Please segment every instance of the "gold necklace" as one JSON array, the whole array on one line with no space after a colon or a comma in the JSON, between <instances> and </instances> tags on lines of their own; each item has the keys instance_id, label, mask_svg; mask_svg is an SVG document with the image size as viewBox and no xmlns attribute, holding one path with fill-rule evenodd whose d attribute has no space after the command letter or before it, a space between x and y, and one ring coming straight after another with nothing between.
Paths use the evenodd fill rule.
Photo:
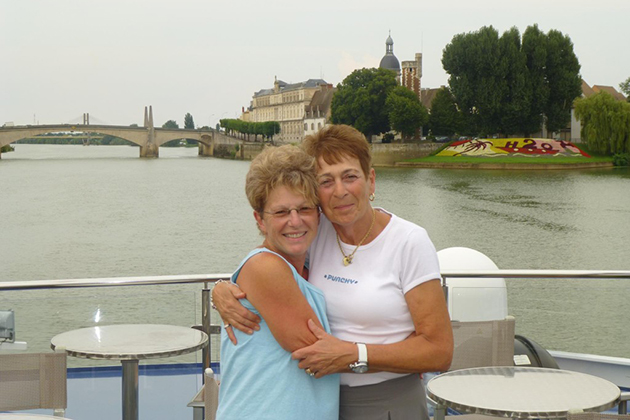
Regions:
<instances>
[{"instance_id":1,"label":"gold necklace","mask_svg":"<svg viewBox=\"0 0 630 420\"><path fill-rule=\"evenodd\" d=\"M338 232L336 236L338 245L341 252L344 257L343 262L344 266L347 266L351 264L354 255L358 249L368 237L371 232L375 222L375 211L373 208L373 216L371 224L369 229L365 236L361 240L354 250L349 256L345 254L341 245Z\"/></svg>"}]
</instances>

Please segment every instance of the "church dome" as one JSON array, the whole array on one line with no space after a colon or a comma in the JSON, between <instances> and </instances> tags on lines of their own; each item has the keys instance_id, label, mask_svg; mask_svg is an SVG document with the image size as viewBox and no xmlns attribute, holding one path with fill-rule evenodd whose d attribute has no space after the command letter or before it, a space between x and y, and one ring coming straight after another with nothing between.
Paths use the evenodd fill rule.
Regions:
<instances>
[{"instance_id":1,"label":"church dome","mask_svg":"<svg viewBox=\"0 0 630 420\"><path fill-rule=\"evenodd\" d=\"M395 72L400 72L401 67L400 66L399 60L392 54L393 55L385 55L381 60L378 68L382 68L397 71Z\"/></svg>"},{"instance_id":2,"label":"church dome","mask_svg":"<svg viewBox=\"0 0 630 420\"><path fill-rule=\"evenodd\" d=\"M386 40L386 53L384 57L380 60L379 68L382 68L395 71L399 76L401 71L401 67L399 61L393 53L393 46L394 42L390 34Z\"/></svg>"}]
</instances>

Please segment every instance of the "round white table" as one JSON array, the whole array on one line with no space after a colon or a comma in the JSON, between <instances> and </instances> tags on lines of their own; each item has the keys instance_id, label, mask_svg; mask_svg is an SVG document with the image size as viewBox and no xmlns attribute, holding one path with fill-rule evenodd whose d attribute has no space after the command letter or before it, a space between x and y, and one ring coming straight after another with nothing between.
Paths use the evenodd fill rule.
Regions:
<instances>
[{"instance_id":1,"label":"round white table","mask_svg":"<svg viewBox=\"0 0 630 420\"><path fill-rule=\"evenodd\" d=\"M606 410L617 405L620 395L620 389L614 384L604 379L595 376L564 370L527 367L488 367L457 370L439 375L430 380L427 385L427 394L440 406L470 413L521 419L537 418L541 419L566 418L570 410L597 412ZM436 410L436 420L444 417L444 409Z\"/></svg>"},{"instance_id":2,"label":"round white table","mask_svg":"<svg viewBox=\"0 0 630 420\"><path fill-rule=\"evenodd\" d=\"M209 337L203 332L192 328L169 325L143 324L123 324L84 328L70 331L57 335L51 339L51 349L64 348L68 355L80 358L95 359L120 360L122 364L122 376L123 420L138 420L138 368L139 360L146 359L169 357L180 355L196 351L207 345Z\"/></svg>"}]
</instances>

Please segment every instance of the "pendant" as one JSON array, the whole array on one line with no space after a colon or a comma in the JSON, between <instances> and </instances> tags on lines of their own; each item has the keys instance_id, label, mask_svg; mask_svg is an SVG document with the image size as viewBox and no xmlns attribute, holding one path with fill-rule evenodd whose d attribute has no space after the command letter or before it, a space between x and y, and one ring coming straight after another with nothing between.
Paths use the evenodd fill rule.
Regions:
<instances>
[{"instance_id":1,"label":"pendant","mask_svg":"<svg viewBox=\"0 0 630 420\"><path fill-rule=\"evenodd\" d=\"M346 256L345 258L344 256L343 262L344 266L348 266L349 265L352 263L352 257L350 256Z\"/></svg>"}]
</instances>

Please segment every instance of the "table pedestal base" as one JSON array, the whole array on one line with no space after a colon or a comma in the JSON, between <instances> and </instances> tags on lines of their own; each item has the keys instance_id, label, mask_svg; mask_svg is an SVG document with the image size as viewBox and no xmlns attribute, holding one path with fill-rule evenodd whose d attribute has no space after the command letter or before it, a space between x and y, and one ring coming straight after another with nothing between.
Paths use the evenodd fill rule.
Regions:
<instances>
[{"instance_id":1,"label":"table pedestal base","mask_svg":"<svg viewBox=\"0 0 630 420\"><path fill-rule=\"evenodd\" d=\"M122 360L122 420L138 420L138 396L139 360Z\"/></svg>"},{"instance_id":2,"label":"table pedestal base","mask_svg":"<svg viewBox=\"0 0 630 420\"><path fill-rule=\"evenodd\" d=\"M434 409L434 419L437 420L445 420L446 413L447 407L441 404L437 404Z\"/></svg>"}]
</instances>

